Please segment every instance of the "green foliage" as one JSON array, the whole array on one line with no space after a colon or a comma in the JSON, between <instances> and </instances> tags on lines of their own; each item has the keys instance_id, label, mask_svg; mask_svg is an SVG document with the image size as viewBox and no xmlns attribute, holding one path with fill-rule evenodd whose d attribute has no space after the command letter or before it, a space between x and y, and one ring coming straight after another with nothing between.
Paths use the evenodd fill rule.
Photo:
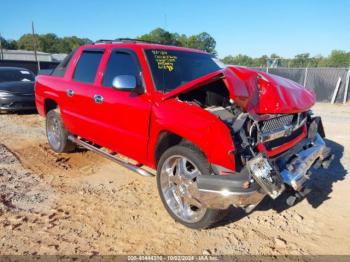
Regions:
<instances>
[{"instance_id":1,"label":"green foliage","mask_svg":"<svg viewBox=\"0 0 350 262\"><path fill-rule=\"evenodd\" d=\"M210 53L216 54L215 48L216 44L216 43L215 39L205 32L203 32L197 35L193 35L187 38L187 44L183 45L186 47L193 48L197 49L204 50Z\"/></svg>"},{"instance_id":2,"label":"green foliage","mask_svg":"<svg viewBox=\"0 0 350 262\"><path fill-rule=\"evenodd\" d=\"M230 55L223 58L222 61L227 64L231 64L254 67L265 67L273 62L279 66L288 67L350 67L350 52L342 50L333 50L328 57L316 56L313 57L308 53L297 54L294 58L283 58L276 54L266 55L256 58L251 57L243 54L239 54L235 56ZM69 53L74 49L84 44L91 43L90 39L73 36L69 37L59 37L53 33L37 35L33 38L32 34L25 34L17 40L8 40L1 38L2 49L16 49L33 50L33 44L36 39L37 50L50 53ZM173 45L204 50L210 53L215 54L216 41L209 33L203 32L196 35L188 35L169 32L161 28L157 28L148 33L140 36L137 39L164 44Z\"/></svg>"},{"instance_id":3,"label":"green foliage","mask_svg":"<svg viewBox=\"0 0 350 262\"><path fill-rule=\"evenodd\" d=\"M175 45L179 45L180 43L178 40L178 36L177 34L173 34L161 28L157 28L147 34L141 36L137 38L144 41L154 42L162 44Z\"/></svg>"},{"instance_id":4,"label":"green foliage","mask_svg":"<svg viewBox=\"0 0 350 262\"><path fill-rule=\"evenodd\" d=\"M320 60L319 65L319 66L326 67L349 67L350 65L350 52L347 52L343 50L333 50L330 55L326 58Z\"/></svg>"},{"instance_id":5,"label":"green foliage","mask_svg":"<svg viewBox=\"0 0 350 262\"><path fill-rule=\"evenodd\" d=\"M246 55L240 54L236 55L238 56L228 56L221 60L226 64L242 65L245 66L253 66L254 64L254 59Z\"/></svg>"},{"instance_id":6,"label":"green foliage","mask_svg":"<svg viewBox=\"0 0 350 262\"><path fill-rule=\"evenodd\" d=\"M34 48L33 44L36 38L32 35L30 34L25 34L20 37L20 38L17 42L18 49L29 50L34 50ZM36 44L38 48L38 40L36 43Z\"/></svg>"},{"instance_id":7,"label":"green foliage","mask_svg":"<svg viewBox=\"0 0 350 262\"><path fill-rule=\"evenodd\" d=\"M17 49L17 42L14 40L7 40L2 37L0 37L0 41L1 41L2 48L6 49L15 50Z\"/></svg>"},{"instance_id":8,"label":"green foliage","mask_svg":"<svg viewBox=\"0 0 350 262\"><path fill-rule=\"evenodd\" d=\"M310 54L308 53L302 53L304 54L299 54L294 57L295 58L291 60L289 64L290 67L307 67L309 63L310 58Z\"/></svg>"},{"instance_id":9,"label":"green foliage","mask_svg":"<svg viewBox=\"0 0 350 262\"><path fill-rule=\"evenodd\" d=\"M225 64L229 64L245 66L256 67L266 67L271 61L276 60L278 65L284 67L302 68L309 67L350 67L350 53L342 50L333 50L328 57L317 56L311 57L309 53L304 53L296 55L295 57L290 59L286 59L281 57L276 54L271 54L270 56L264 55L258 58L253 58L246 55L239 54L235 56L230 55L223 58L222 60Z\"/></svg>"},{"instance_id":10,"label":"green foliage","mask_svg":"<svg viewBox=\"0 0 350 262\"><path fill-rule=\"evenodd\" d=\"M209 34L205 32L195 35L187 36L183 34L171 33L161 28L156 28L147 34L141 35L138 39L146 41L159 43L162 44L181 46L185 47L198 49L206 51L214 54L216 53L215 49L216 43L215 39Z\"/></svg>"},{"instance_id":11,"label":"green foliage","mask_svg":"<svg viewBox=\"0 0 350 262\"><path fill-rule=\"evenodd\" d=\"M65 37L61 38L56 35L52 33L47 34L37 35L33 36L32 34L25 34L17 41L14 49L34 50L34 41L36 41L37 50L49 53L68 53L79 46L85 44L93 42L86 38L79 38L75 36L69 37ZM3 47L9 49L11 48Z\"/></svg>"}]
</instances>

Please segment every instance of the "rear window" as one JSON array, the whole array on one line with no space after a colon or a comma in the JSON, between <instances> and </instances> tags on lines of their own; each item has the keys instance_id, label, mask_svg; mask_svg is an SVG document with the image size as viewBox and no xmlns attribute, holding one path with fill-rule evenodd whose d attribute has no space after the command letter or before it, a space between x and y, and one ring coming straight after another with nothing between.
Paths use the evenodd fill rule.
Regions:
<instances>
[{"instance_id":1,"label":"rear window","mask_svg":"<svg viewBox=\"0 0 350 262\"><path fill-rule=\"evenodd\" d=\"M74 74L73 79L80 82L90 83L94 83L94 82L98 68L99 65L103 55L103 51L83 51L76 66L76 68Z\"/></svg>"},{"instance_id":2,"label":"rear window","mask_svg":"<svg viewBox=\"0 0 350 262\"><path fill-rule=\"evenodd\" d=\"M56 68L53 71L51 75L55 76L59 76L63 77L64 76L70 62L72 58L74 53L75 53L75 50L74 50L62 60L60 64L58 64Z\"/></svg>"},{"instance_id":3,"label":"rear window","mask_svg":"<svg viewBox=\"0 0 350 262\"><path fill-rule=\"evenodd\" d=\"M24 69L0 69L0 82L5 82L24 81L22 82L30 81L34 81L35 79L35 77L33 73L28 70Z\"/></svg>"}]
</instances>

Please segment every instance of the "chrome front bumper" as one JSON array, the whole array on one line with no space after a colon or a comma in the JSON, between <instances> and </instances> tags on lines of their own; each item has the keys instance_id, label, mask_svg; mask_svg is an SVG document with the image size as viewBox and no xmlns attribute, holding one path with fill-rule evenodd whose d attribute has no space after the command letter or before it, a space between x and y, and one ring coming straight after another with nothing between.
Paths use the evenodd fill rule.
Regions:
<instances>
[{"instance_id":1,"label":"chrome front bumper","mask_svg":"<svg viewBox=\"0 0 350 262\"><path fill-rule=\"evenodd\" d=\"M242 207L250 209L254 208L266 195L270 195L274 199L280 195L285 190L285 184L291 186L294 190L298 191L302 189L304 182L308 179L310 170L312 167L328 166L333 157L330 150L325 144L324 140L317 134L314 141L306 143L300 151L289 155L285 165L280 170L276 170L270 164L271 160L259 155L248 162L247 166L244 170L246 174L240 174L229 176L212 175L214 176L201 176L197 177L197 187L196 192L191 193L204 207L218 209L225 209L232 205L238 207ZM250 163L256 164L259 160L258 158L263 159L264 166L259 170L249 167Z\"/></svg>"},{"instance_id":2,"label":"chrome front bumper","mask_svg":"<svg viewBox=\"0 0 350 262\"><path fill-rule=\"evenodd\" d=\"M236 207L243 207L256 206L266 195L265 193L260 191L259 188L245 189L241 186L233 188L229 184L234 181L233 176L225 176L224 178L228 179L232 178L232 181L227 181L227 186L219 185L215 183L222 179L224 179L220 176L205 176L198 178L197 176L197 181L198 191L194 194L203 207L217 209L227 209L232 205Z\"/></svg>"},{"instance_id":3,"label":"chrome front bumper","mask_svg":"<svg viewBox=\"0 0 350 262\"><path fill-rule=\"evenodd\" d=\"M329 164L328 161L331 161L333 157L331 154L331 150L327 147L324 141L319 134L317 134L314 141L310 145L310 147L304 150L297 153L295 157L290 160L287 164L285 169L280 172L281 177L282 176L284 183L290 186L295 190L298 191L302 188L304 183L309 177L310 168L314 167L318 168L322 165Z\"/></svg>"}]
</instances>

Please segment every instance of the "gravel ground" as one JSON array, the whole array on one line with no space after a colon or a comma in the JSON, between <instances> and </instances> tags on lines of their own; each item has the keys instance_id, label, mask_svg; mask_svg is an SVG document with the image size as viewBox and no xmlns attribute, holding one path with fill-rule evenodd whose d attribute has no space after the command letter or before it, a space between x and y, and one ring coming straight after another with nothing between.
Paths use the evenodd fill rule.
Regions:
<instances>
[{"instance_id":1,"label":"gravel ground","mask_svg":"<svg viewBox=\"0 0 350 262\"><path fill-rule=\"evenodd\" d=\"M336 158L329 170L316 171L310 182L313 190L302 200L290 208L285 204L286 194L273 202L267 198L249 215L232 208L227 219L213 229L197 231L186 228L172 220L163 207L157 193L155 179L141 177L90 152L82 151L70 154L57 155L50 150L47 144L44 130L44 120L35 114L22 114L0 115L0 254L58 254L62 255L81 254L95 255L130 254L237 254L271 255L288 254L292 255L307 254L350 254L350 227L348 223L350 219L350 181L347 175L350 164L350 106L316 104L314 111L322 116L328 138L327 142L336 154Z\"/></svg>"}]
</instances>

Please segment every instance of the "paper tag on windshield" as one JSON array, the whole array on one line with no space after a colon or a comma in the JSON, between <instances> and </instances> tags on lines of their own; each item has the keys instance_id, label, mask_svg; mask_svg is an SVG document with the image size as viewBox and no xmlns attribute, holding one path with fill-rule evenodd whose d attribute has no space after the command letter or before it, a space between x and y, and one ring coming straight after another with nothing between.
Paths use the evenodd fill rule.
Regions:
<instances>
[{"instance_id":1,"label":"paper tag on windshield","mask_svg":"<svg viewBox=\"0 0 350 262\"><path fill-rule=\"evenodd\" d=\"M31 73L28 71L21 71L23 70L20 71L22 75L23 74L29 75Z\"/></svg>"}]
</instances>

